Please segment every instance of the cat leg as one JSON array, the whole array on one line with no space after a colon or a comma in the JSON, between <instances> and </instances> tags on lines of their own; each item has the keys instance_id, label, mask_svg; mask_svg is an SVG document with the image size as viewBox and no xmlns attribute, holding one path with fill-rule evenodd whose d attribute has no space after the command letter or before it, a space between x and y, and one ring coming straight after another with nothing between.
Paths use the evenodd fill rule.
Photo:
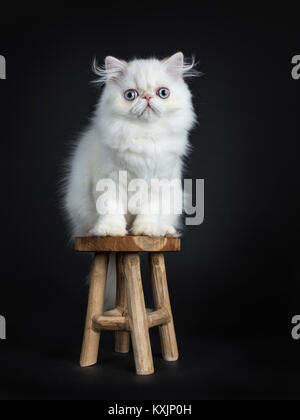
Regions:
<instances>
[{"instance_id":1,"label":"cat leg","mask_svg":"<svg viewBox=\"0 0 300 420\"><path fill-rule=\"evenodd\" d=\"M136 203L140 203L140 208L138 205L134 208L134 213L135 217L131 230L131 234L138 236L149 236L153 237L157 236L161 236L160 228L159 223L159 208L158 195L149 193L148 187L140 191L139 201L138 199ZM129 209L132 211L133 209Z\"/></svg>"},{"instance_id":2,"label":"cat leg","mask_svg":"<svg viewBox=\"0 0 300 420\"><path fill-rule=\"evenodd\" d=\"M108 192L105 197L99 197L96 205L99 216L96 223L89 232L89 236L126 236L128 232L127 231L127 222L125 216L125 211L123 202L121 196L118 200L113 192Z\"/></svg>"},{"instance_id":3,"label":"cat leg","mask_svg":"<svg viewBox=\"0 0 300 420\"><path fill-rule=\"evenodd\" d=\"M176 227L178 226L179 215L182 211L182 191L181 182L169 182L163 181L151 187L151 193L149 190L140 200L143 204L140 210L137 214L131 230L133 235L160 236L160 237L171 236L178 236Z\"/></svg>"},{"instance_id":4,"label":"cat leg","mask_svg":"<svg viewBox=\"0 0 300 420\"><path fill-rule=\"evenodd\" d=\"M173 236L177 237L181 235L179 235L178 230L180 223L180 215L182 214L183 206L183 197L182 184L179 178L176 178L175 181L171 182L172 187L169 194L164 194L163 202L161 207L160 222L160 229L162 236Z\"/></svg>"}]
</instances>

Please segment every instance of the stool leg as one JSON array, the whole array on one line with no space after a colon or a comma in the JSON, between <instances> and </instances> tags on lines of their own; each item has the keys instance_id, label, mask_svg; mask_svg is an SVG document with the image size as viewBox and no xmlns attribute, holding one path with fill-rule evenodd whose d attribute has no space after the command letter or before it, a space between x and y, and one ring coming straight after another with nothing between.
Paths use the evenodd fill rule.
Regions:
<instances>
[{"instance_id":1,"label":"stool leg","mask_svg":"<svg viewBox=\"0 0 300 420\"><path fill-rule=\"evenodd\" d=\"M100 332L93 329L93 317L98 314L103 314L105 290L106 281L108 264L108 254L100 253L96 253L95 256L91 271L90 286L88 305L85 328L80 364L83 367L91 366L97 363L100 339Z\"/></svg>"},{"instance_id":2,"label":"stool leg","mask_svg":"<svg viewBox=\"0 0 300 420\"><path fill-rule=\"evenodd\" d=\"M163 358L168 361L176 361L179 357L176 337L172 312L168 288L165 264L164 255L163 253L151 253L150 258L151 276L154 299L155 309L165 308L169 311L171 318L170 322L168 324L160 326L159 328L162 350Z\"/></svg>"},{"instance_id":3,"label":"stool leg","mask_svg":"<svg viewBox=\"0 0 300 420\"><path fill-rule=\"evenodd\" d=\"M131 332L134 355L137 374L142 375L149 375L154 373L152 353L150 342L148 323L145 305L144 295L141 276L140 265L140 259L139 254L124 254L123 258L127 297L128 303L128 310L131 327Z\"/></svg>"},{"instance_id":4,"label":"stool leg","mask_svg":"<svg viewBox=\"0 0 300 420\"><path fill-rule=\"evenodd\" d=\"M117 253L117 289L116 304L117 308L121 310L123 316L127 316L128 311L127 308L127 298L125 284L125 279L123 259L121 253ZM119 353L128 353L130 346L130 334L127 332L117 331L115 335L115 351Z\"/></svg>"}]
</instances>

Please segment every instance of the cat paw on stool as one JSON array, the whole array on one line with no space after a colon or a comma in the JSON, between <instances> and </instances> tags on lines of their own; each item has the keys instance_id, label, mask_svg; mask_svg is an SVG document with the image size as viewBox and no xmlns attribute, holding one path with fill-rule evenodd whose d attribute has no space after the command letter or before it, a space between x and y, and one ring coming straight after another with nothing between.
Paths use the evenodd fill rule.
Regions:
<instances>
[{"instance_id":1,"label":"cat paw on stool","mask_svg":"<svg viewBox=\"0 0 300 420\"><path fill-rule=\"evenodd\" d=\"M175 228L171 225L160 223L162 224L152 223L146 223L140 222L142 223L138 223L134 224L132 228L130 233L135 236L142 236L159 237L172 236L172 237L177 235L177 232Z\"/></svg>"},{"instance_id":2,"label":"cat paw on stool","mask_svg":"<svg viewBox=\"0 0 300 420\"><path fill-rule=\"evenodd\" d=\"M109 236L126 236L128 233L126 229L123 224L117 223L115 221L107 222L109 221L105 222L102 222L97 225L88 232L88 236L98 236L102 237Z\"/></svg>"}]
</instances>

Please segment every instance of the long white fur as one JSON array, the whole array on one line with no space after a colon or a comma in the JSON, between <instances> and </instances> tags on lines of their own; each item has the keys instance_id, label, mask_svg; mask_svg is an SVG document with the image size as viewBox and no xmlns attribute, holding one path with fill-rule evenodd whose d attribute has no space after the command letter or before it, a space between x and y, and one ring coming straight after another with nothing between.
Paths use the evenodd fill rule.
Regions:
<instances>
[{"instance_id":1,"label":"long white fur","mask_svg":"<svg viewBox=\"0 0 300 420\"><path fill-rule=\"evenodd\" d=\"M127 63L112 57L106 58L104 67L99 67L94 62L94 70L98 78L98 82L105 85L90 126L80 138L70 161L66 185L65 205L72 227L73 236L95 235L100 236L122 236L128 234L157 236L176 235L180 222L179 217L173 214L156 216L141 214L137 216L117 214L101 216L97 213L96 202L99 193L96 192L96 185L100 179L109 178L117 183L119 171L128 171L128 181L137 178L149 181L154 178L174 180L182 177L183 159L189 150L188 134L195 121L191 92L183 78L197 74L193 68L194 62L186 64L182 53L178 53L165 60L154 59L135 59ZM140 95L133 103L125 100L124 93L128 89L136 89ZM171 91L168 99L162 99L155 94L159 87L166 87ZM152 93L151 108L146 109L147 101L143 97L145 93ZM119 199L122 206L122 194Z\"/></svg>"},{"instance_id":2,"label":"long white fur","mask_svg":"<svg viewBox=\"0 0 300 420\"><path fill-rule=\"evenodd\" d=\"M181 178L183 159L188 150L188 133L195 121L190 91L183 78L190 73L194 74L193 67L185 65L182 53L178 53L166 60L151 59L137 59L127 63L112 57L107 57L105 67L101 71L95 66L97 74L105 84L98 106L90 126L79 140L72 157L66 185L65 206L72 225L72 235L125 235L130 228L132 234L161 235L174 234L179 224L179 218L175 215L157 217L144 215L137 215L134 220L131 216L115 215L98 216L95 203L97 199L96 184L102 178L112 178L117 184L119 171L127 171L129 179L140 178L149 181L154 178L169 179ZM128 89L136 89L140 96L133 102L125 101L123 93ZM167 87L170 91L170 98L160 99L155 93L159 87ZM147 101L142 97L145 92L152 93L151 110L145 108Z\"/></svg>"}]
</instances>

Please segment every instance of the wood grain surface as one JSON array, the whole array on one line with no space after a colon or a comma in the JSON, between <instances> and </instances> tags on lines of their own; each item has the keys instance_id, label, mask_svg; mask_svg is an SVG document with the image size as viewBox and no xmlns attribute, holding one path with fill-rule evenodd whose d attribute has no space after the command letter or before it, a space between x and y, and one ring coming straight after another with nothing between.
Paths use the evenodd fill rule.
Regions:
<instances>
[{"instance_id":1,"label":"wood grain surface","mask_svg":"<svg viewBox=\"0 0 300 420\"><path fill-rule=\"evenodd\" d=\"M179 238L163 237L132 236L131 236L126 236L122 237L79 237L75 239L75 250L82 252L176 252L180 251L181 245L181 241Z\"/></svg>"}]
</instances>

